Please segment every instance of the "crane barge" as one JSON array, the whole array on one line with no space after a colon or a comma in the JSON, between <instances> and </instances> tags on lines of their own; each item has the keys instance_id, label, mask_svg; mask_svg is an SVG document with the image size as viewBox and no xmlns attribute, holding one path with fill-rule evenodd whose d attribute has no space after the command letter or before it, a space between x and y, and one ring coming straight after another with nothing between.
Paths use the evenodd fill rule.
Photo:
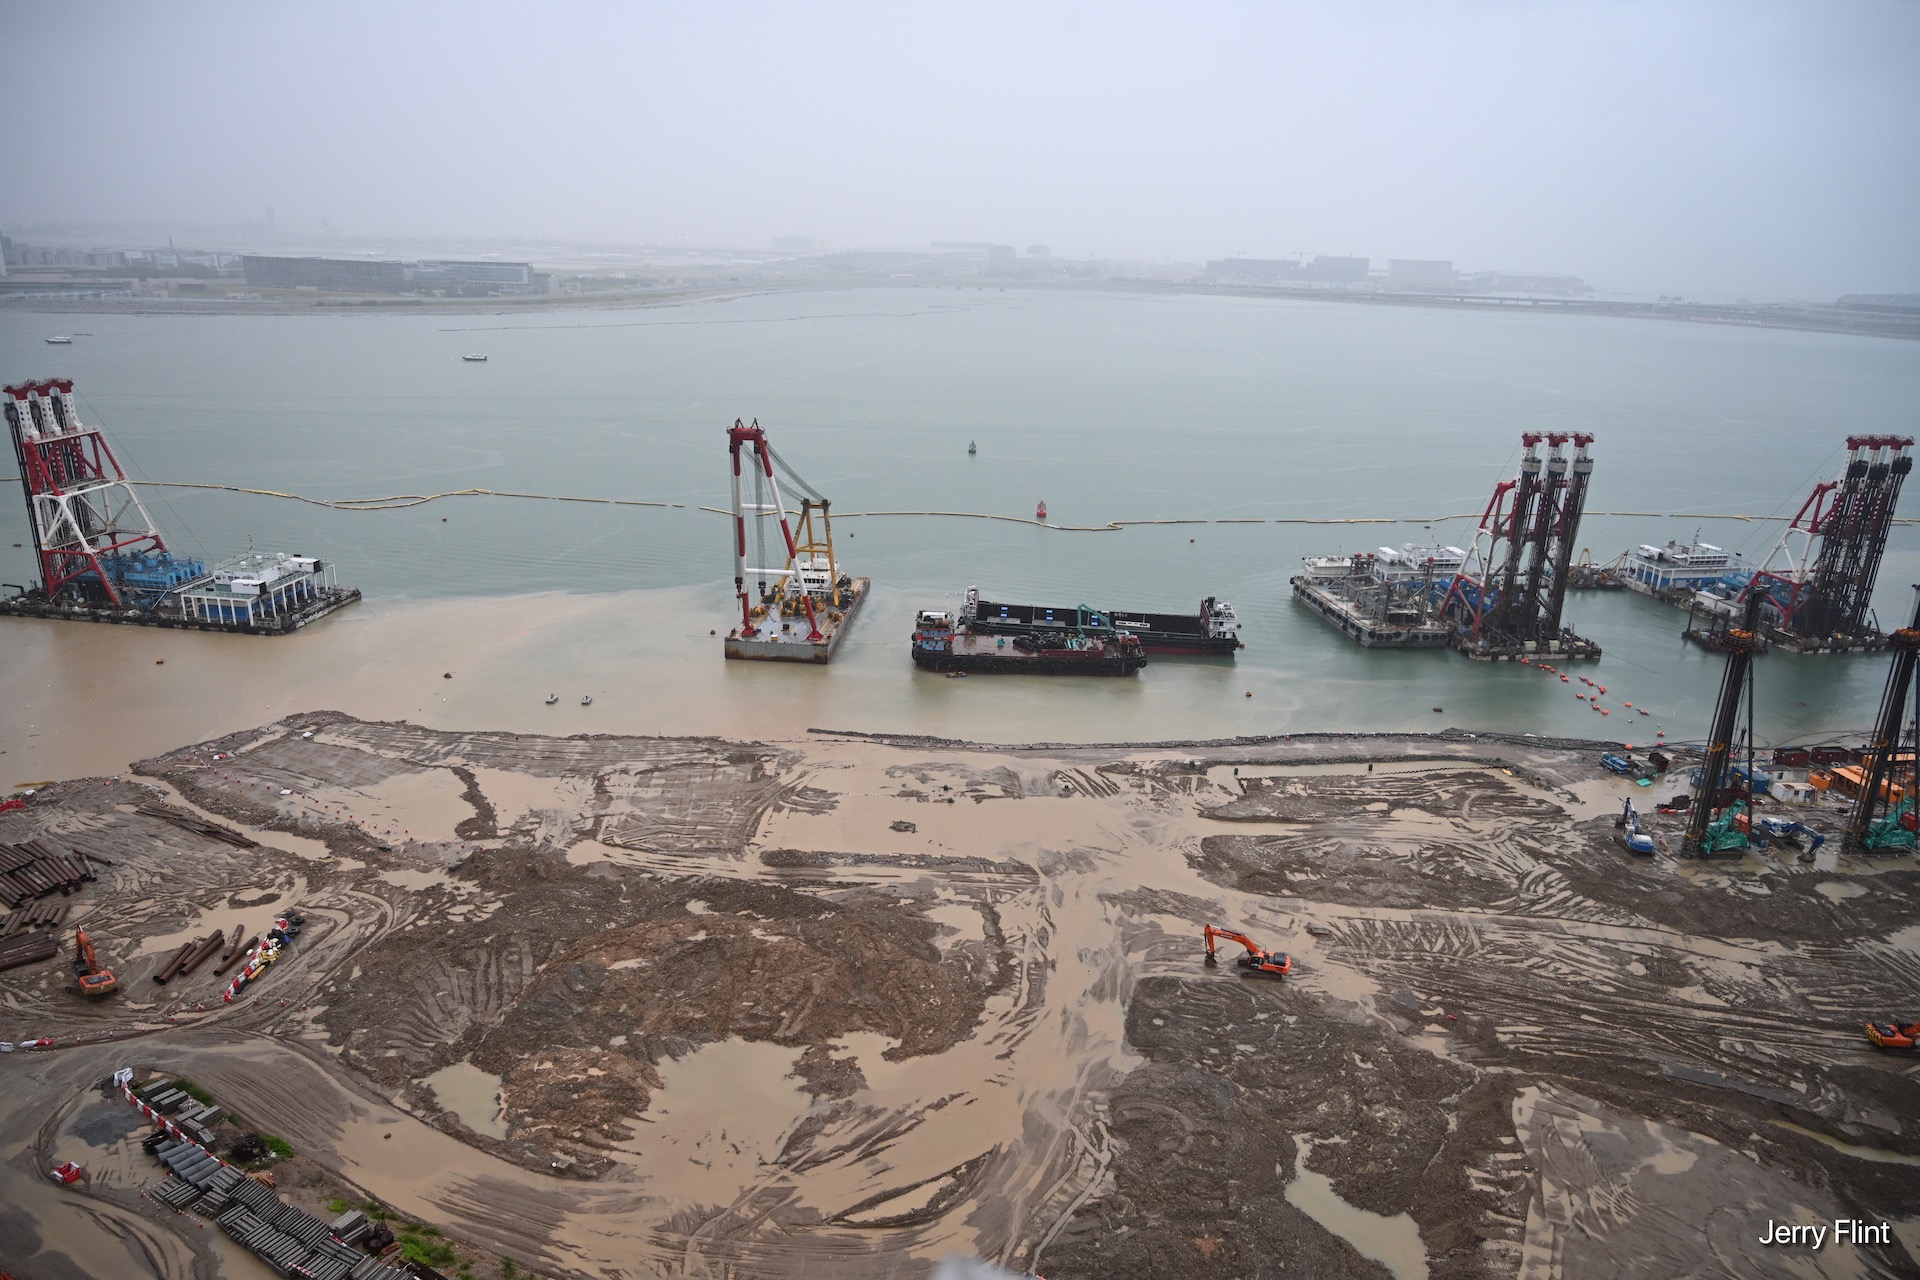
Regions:
<instances>
[{"instance_id":1,"label":"crane barge","mask_svg":"<svg viewBox=\"0 0 1920 1280\"><path fill-rule=\"evenodd\" d=\"M723 645L726 658L823 664L830 661L870 588L870 580L843 575L833 547L829 500L801 479L772 448L756 419L750 426L738 418L728 432L731 478L735 596L740 610L740 624L729 632ZM776 469L802 494L797 526L791 521L782 496ZM767 524L776 518L786 561L778 566L771 565L766 544ZM757 566L747 564L750 529ZM748 576L756 577L755 590L748 590Z\"/></svg>"}]
</instances>

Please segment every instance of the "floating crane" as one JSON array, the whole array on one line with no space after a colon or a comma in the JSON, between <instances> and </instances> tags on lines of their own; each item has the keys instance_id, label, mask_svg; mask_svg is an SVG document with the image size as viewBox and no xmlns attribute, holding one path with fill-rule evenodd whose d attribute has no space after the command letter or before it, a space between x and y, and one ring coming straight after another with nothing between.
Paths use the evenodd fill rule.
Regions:
<instances>
[{"instance_id":1,"label":"floating crane","mask_svg":"<svg viewBox=\"0 0 1920 1280\"><path fill-rule=\"evenodd\" d=\"M1727 663L1708 739L1708 748L1692 794L1688 823L1681 841L1681 856L1704 858L1718 854L1739 854L1749 846L1746 824L1738 820L1749 806L1745 800L1736 801L1721 814L1714 814L1724 783L1730 772L1729 763L1743 698L1746 704L1747 730L1750 757L1752 721L1752 665L1761 598L1756 592L1748 597L1741 626L1729 627L1725 635ZM1746 785L1751 796L1752 768L1745 770Z\"/></svg>"},{"instance_id":2,"label":"floating crane","mask_svg":"<svg viewBox=\"0 0 1920 1280\"><path fill-rule=\"evenodd\" d=\"M81 928L76 930L75 939L76 954L73 963L73 968L79 989L83 995L93 998L103 997L116 991L118 984L114 974L99 964L95 950L86 931Z\"/></svg>"},{"instance_id":3,"label":"floating crane","mask_svg":"<svg viewBox=\"0 0 1920 1280\"><path fill-rule=\"evenodd\" d=\"M1914 851L1917 833L1912 829L1915 793L1920 781L1912 772L1920 767L1913 756L1899 757L1898 750L1905 727L1920 724L1920 690L1911 717L1908 706L1909 690L1913 689L1916 661L1920 659L1920 594L1917 598L1913 623L1887 636L1887 644L1894 654L1866 759L1862 784L1850 808L1842 838L1842 852L1883 856ZM1895 770L1908 771L1907 785L1901 790L1892 786ZM1883 804L1888 807L1880 817L1875 814Z\"/></svg>"},{"instance_id":4,"label":"floating crane","mask_svg":"<svg viewBox=\"0 0 1920 1280\"><path fill-rule=\"evenodd\" d=\"M732 493L734 582L741 623L726 638L726 657L825 663L829 659L871 583L842 574L834 549L829 500L805 482L771 446L757 420L750 426L737 419L728 432ZM785 563L776 565L766 546L767 525L777 518ZM785 508L779 474L802 494L796 525ZM748 564L749 528L752 532L756 564ZM758 579L754 589L748 588L749 575Z\"/></svg>"},{"instance_id":5,"label":"floating crane","mask_svg":"<svg viewBox=\"0 0 1920 1280\"><path fill-rule=\"evenodd\" d=\"M1248 953L1238 958L1237 963L1241 968L1257 973L1266 973L1284 977L1291 972L1292 964L1290 956L1285 953L1265 951L1244 934L1219 928L1209 924L1204 927L1203 934L1206 946L1206 964L1212 966L1218 964L1214 939L1221 938L1240 943Z\"/></svg>"}]
</instances>

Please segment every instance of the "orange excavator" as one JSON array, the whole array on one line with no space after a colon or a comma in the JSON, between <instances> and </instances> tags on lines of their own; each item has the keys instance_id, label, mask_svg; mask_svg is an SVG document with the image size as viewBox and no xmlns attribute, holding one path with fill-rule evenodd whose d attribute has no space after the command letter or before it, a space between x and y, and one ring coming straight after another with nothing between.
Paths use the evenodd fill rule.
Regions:
<instances>
[{"instance_id":1,"label":"orange excavator","mask_svg":"<svg viewBox=\"0 0 1920 1280\"><path fill-rule=\"evenodd\" d=\"M1867 1038L1878 1047L1886 1049L1914 1050L1920 1043L1920 1021L1905 1025L1887 1022L1870 1022L1865 1023L1864 1030Z\"/></svg>"},{"instance_id":2,"label":"orange excavator","mask_svg":"<svg viewBox=\"0 0 1920 1280\"><path fill-rule=\"evenodd\" d=\"M1247 954L1238 958L1237 963L1241 968L1257 973L1268 973L1283 977L1291 973L1292 964L1289 954L1263 950L1244 934L1219 928L1209 924L1204 927L1206 954L1205 963L1210 966L1217 964L1215 938L1222 938L1240 943L1246 950Z\"/></svg>"},{"instance_id":3,"label":"orange excavator","mask_svg":"<svg viewBox=\"0 0 1920 1280\"><path fill-rule=\"evenodd\" d=\"M117 990L117 980L111 971L100 966L88 935L84 929L77 929L75 937L76 955L73 962L73 967L80 991L88 997L97 998L111 994Z\"/></svg>"}]
</instances>

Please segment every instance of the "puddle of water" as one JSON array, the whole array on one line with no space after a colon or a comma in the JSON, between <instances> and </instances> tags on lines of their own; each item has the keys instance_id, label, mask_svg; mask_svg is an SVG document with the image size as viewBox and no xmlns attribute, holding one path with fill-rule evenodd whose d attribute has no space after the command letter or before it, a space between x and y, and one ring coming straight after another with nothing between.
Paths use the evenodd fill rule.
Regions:
<instances>
[{"instance_id":1,"label":"puddle of water","mask_svg":"<svg viewBox=\"0 0 1920 1280\"><path fill-rule=\"evenodd\" d=\"M500 1108L501 1078L484 1071L463 1059L424 1077L422 1082L433 1091L441 1106L453 1112L473 1132L503 1140L507 1135L507 1127Z\"/></svg>"},{"instance_id":2,"label":"puddle of water","mask_svg":"<svg viewBox=\"0 0 1920 1280\"><path fill-rule=\"evenodd\" d=\"M829 1044L836 1057L850 1056L862 1072L870 1092L879 1095L895 1093L905 1081L914 1058L901 1062L889 1061L883 1055L898 1044L893 1038L882 1033L866 1032L850 1032Z\"/></svg>"},{"instance_id":3,"label":"puddle of water","mask_svg":"<svg viewBox=\"0 0 1920 1280\"><path fill-rule=\"evenodd\" d=\"M1866 887L1847 881L1826 881L1815 886L1817 892L1833 900L1838 901L1863 896L1867 893Z\"/></svg>"},{"instance_id":4,"label":"puddle of water","mask_svg":"<svg viewBox=\"0 0 1920 1280\"><path fill-rule=\"evenodd\" d=\"M464 796L465 784L448 769L409 769L370 787L318 786L308 792L272 797L284 812L308 813L330 822L351 824L378 840L397 844L410 840L425 842L455 842L454 826L476 813Z\"/></svg>"},{"instance_id":5,"label":"puddle of water","mask_svg":"<svg viewBox=\"0 0 1920 1280\"><path fill-rule=\"evenodd\" d=\"M810 1101L791 1072L797 1050L775 1044L735 1039L704 1045L687 1055L658 1064L662 1087L654 1093L646 1113L631 1122L637 1138L627 1147L635 1152L634 1167L665 1197L707 1205L729 1205L767 1176L789 1133L809 1111Z\"/></svg>"},{"instance_id":6,"label":"puddle of water","mask_svg":"<svg viewBox=\"0 0 1920 1280\"><path fill-rule=\"evenodd\" d=\"M1417 1225L1405 1212L1390 1218L1358 1208L1338 1196L1327 1176L1305 1168L1314 1143L1309 1139L1296 1135L1297 1151L1293 1178L1286 1187L1284 1198L1331 1232L1347 1241L1359 1254L1385 1267L1396 1280L1426 1280L1429 1274L1426 1253Z\"/></svg>"},{"instance_id":7,"label":"puddle of water","mask_svg":"<svg viewBox=\"0 0 1920 1280\"><path fill-rule=\"evenodd\" d=\"M453 885L445 871L440 869L395 869L381 869L377 874L380 879L389 884L414 891L421 891L439 885Z\"/></svg>"},{"instance_id":8,"label":"puddle of water","mask_svg":"<svg viewBox=\"0 0 1920 1280\"><path fill-rule=\"evenodd\" d=\"M1883 1148L1850 1144L1828 1135L1787 1121L1773 1120L1775 1126L1813 1139L1837 1151L1852 1157L1873 1162L1920 1166L1920 1156L1891 1151Z\"/></svg>"},{"instance_id":9,"label":"puddle of water","mask_svg":"<svg viewBox=\"0 0 1920 1280\"><path fill-rule=\"evenodd\" d=\"M962 900L943 900L927 907L924 912L927 918L939 925L958 934L958 938L940 937L939 942L943 949L955 941L968 940L981 940L984 936L984 921L979 909L970 902Z\"/></svg>"}]
</instances>

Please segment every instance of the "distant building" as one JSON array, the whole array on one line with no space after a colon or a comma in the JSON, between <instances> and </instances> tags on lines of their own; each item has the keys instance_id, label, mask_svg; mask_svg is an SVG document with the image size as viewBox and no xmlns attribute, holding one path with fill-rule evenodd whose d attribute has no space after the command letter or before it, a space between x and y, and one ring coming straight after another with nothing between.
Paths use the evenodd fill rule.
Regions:
<instances>
[{"instance_id":1,"label":"distant building","mask_svg":"<svg viewBox=\"0 0 1920 1280\"><path fill-rule=\"evenodd\" d=\"M815 238L808 236L791 235L774 237L772 243L776 253L804 254L812 252L816 246Z\"/></svg>"},{"instance_id":2,"label":"distant building","mask_svg":"<svg viewBox=\"0 0 1920 1280\"><path fill-rule=\"evenodd\" d=\"M405 264L392 260L385 261L243 255L242 261L246 281L250 286L269 288L312 288L341 291L398 293L407 286Z\"/></svg>"},{"instance_id":3,"label":"distant building","mask_svg":"<svg viewBox=\"0 0 1920 1280\"><path fill-rule=\"evenodd\" d=\"M1206 262L1204 273L1207 277L1226 282L1241 283L1273 283L1285 280L1296 280L1300 278L1300 263L1293 260L1269 260L1246 258L1231 258Z\"/></svg>"},{"instance_id":4,"label":"distant building","mask_svg":"<svg viewBox=\"0 0 1920 1280\"><path fill-rule=\"evenodd\" d=\"M1017 258L1015 248L1009 245L990 245L987 250L987 269L991 272L1013 271L1017 265Z\"/></svg>"},{"instance_id":5,"label":"distant building","mask_svg":"<svg viewBox=\"0 0 1920 1280\"><path fill-rule=\"evenodd\" d=\"M1388 259L1387 282L1392 289L1409 290L1448 289L1454 287L1456 280L1452 262L1439 260Z\"/></svg>"},{"instance_id":6,"label":"distant building","mask_svg":"<svg viewBox=\"0 0 1920 1280\"><path fill-rule=\"evenodd\" d=\"M1305 262L1290 259L1274 260L1235 258L1207 262L1204 275L1225 282L1251 284L1276 284L1293 282L1327 284L1363 284L1369 277L1370 259L1321 255Z\"/></svg>"},{"instance_id":7,"label":"distant building","mask_svg":"<svg viewBox=\"0 0 1920 1280\"><path fill-rule=\"evenodd\" d=\"M1048 245L1035 244L1027 246L1026 253L1027 258L1048 259L1052 256Z\"/></svg>"},{"instance_id":8,"label":"distant building","mask_svg":"<svg viewBox=\"0 0 1920 1280\"><path fill-rule=\"evenodd\" d=\"M1475 292L1575 296L1591 293L1592 289L1578 276L1532 272L1483 271L1462 275L1459 279L1460 286Z\"/></svg>"},{"instance_id":9,"label":"distant building","mask_svg":"<svg viewBox=\"0 0 1920 1280\"><path fill-rule=\"evenodd\" d=\"M1369 258L1357 257L1319 255L1301 268L1303 278L1313 282L1331 284L1349 284L1365 282L1369 278L1370 262Z\"/></svg>"},{"instance_id":10,"label":"distant building","mask_svg":"<svg viewBox=\"0 0 1920 1280\"><path fill-rule=\"evenodd\" d=\"M128 265L126 255L122 252L107 250L80 250L68 248L41 247L21 244L11 246L3 255L11 265L26 267L47 267L97 269L123 269Z\"/></svg>"},{"instance_id":11,"label":"distant building","mask_svg":"<svg viewBox=\"0 0 1920 1280\"><path fill-rule=\"evenodd\" d=\"M422 260L415 263L404 264L404 275L409 284L417 289L456 286L483 286L509 292L531 291L536 283L535 275L529 263L519 262L452 260Z\"/></svg>"},{"instance_id":12,"label":"distant building","mask_svg":"<svg viewBox=\"0 0 1920 1280\"><path fill-rule=\"evenodd\" d=\"M1920 294L1850 294L1839 298L1835 305L1838 309L1863 311L1906 316L1920 313Z\"/></svg>"}]
</instances>

